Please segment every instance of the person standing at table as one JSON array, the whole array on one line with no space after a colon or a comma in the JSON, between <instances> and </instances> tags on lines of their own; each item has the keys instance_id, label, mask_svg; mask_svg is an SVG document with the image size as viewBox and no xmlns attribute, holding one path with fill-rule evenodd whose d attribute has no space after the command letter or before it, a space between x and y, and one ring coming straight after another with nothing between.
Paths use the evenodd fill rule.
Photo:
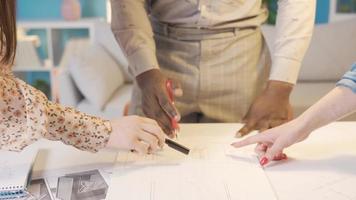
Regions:
<instances>
[{"instance_id":1,"label":"person standing at table","mask_svg":"<svg viewBox=\"0 0 356 200\"><path fill-rule=\"evenodd\" d=\"M336 85L337 87L331 91L297 118L283 125L266 131L261 134L247 138L239 142L232 144L237 148L252 144L257 143L256 150L261 158L261 165L265 165L275 158L283 156L283 150L288 147L304 140L315 130L356 111L356 62L349 72L348 71Z\"/></svg>"},{"instance_id":2,"label":"person standing at table","mask_svg":"<svg viewBox=\"0 0 356 200\"><path fill-rule=\"evenodd\" d=\"M59 141L85 151L96 152L104 147L119 149L135 150L141 153L148 153L153 152L161 148L164 143L164 134L162 130L154 120L135 116L125 117L113 121L109 121L82 113L72 108L64 107L58 104L50 102L43 93L28 85L19 79L15 78L11 70L15 56L17 39L16 38L16 14L15 10L16 4L16 0L0 0L0 150L20 151L27 146L42 138Z\"/></svg>"},{"instance_id":3,"label":"person standing at table","mask_svg":"<svg viewBox=\"0 0 356 200\"><path fill-rule=\"evenodd\" d=\"M130 113L142 115L155 119L167 134L173 137L175 132L170 122L172 118L178 121L187 122L245 122L245 126L237 132L237 136L243 136L255 129L262 131L282 124L292 118L292 111L289 101L289 97L297 78L301 63L311 39L314 22L316 0L279 0L274 49L271 68L268 61L269 57L265 41L262 34L261 27L268 17L268 11L265 1L257 0L111 0L112 12L112 30L119 44L125 53L129 62L129 70L136 80L132 98ZM177 100L174 105L170 102L166 88L166 79L172 79L176 83L174 87Z\"/></svg>"}]
</instances>

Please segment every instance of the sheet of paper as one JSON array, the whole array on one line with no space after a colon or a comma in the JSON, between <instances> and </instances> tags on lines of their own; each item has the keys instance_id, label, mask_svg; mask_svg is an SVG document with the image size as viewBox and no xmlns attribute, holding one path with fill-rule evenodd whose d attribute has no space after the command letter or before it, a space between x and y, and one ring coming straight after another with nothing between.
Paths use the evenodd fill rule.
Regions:
<instances>
[{"instance_id":1,"label":"sheet of paper","mask_svg":"<svg viewBox=\"0 0 356 200\"><path fill-rule=\"evenodd\" d=\"M0 150L0 192L4 191L13 190L20 190L25 188L29 174L31 173L31 168L38 152L26 149L21 152L13 152L2 150Z\"/></svg>"},{"instance_id":2,"label":"sheet of paper","mask_svg":"<svg viewBox=\"0 0 356 200\"><path fill-rule=\"evenodd\" d=\"M279 195L279 199L284 200L303 200L307 198L315 200L350 200L356 199L356 190L355 192L356 184L356 159L353 155L347 158L340 154L340 156L335 157L333 156L320 159L314 158L314 159L303 157L292 157L291 160L277 166L272 166L267 170L269 178L273 184L273 186Z\"/></svg>"},{"instance_id":3,"label":"sheet of paper","mask_svg":"<svg viewBox=\"0 0 356 200\"><path fill-rule=\"evenodd\" d=\"M188 157L168 147L162 151L154 155L141 156L134 153L122 153L118 155L117 165L112 177L107 199L116 199L123 198L126 200L193 200L201 199L208 200L227 200L248 199L252 200L267 199L276 199L275 194L262 168L261 168L255 155L244 152L238 151L230 147L233 137L233 132L219 132L213 133L214 129L204 132L191 130L187 126L182 128L181 134L179 136L179 142L191 148L191 152Z\"/></svg>"},{"instance_id":4,"label":"sheet of paper","mask_svg":"<svg viewBox=\"0 0 356 200\"><path fill-rule=\"evenodd\" d=\"M355 128L346 123L340 123L317 130L305 141L289 148L285 151L289 155L289 160L279 163L273 163L264 170L273 184L280 200L302 200L306 199L321 200L352 200L356 199L356 147L355 149L356 139Z\"/></svg>"}]
</instances>

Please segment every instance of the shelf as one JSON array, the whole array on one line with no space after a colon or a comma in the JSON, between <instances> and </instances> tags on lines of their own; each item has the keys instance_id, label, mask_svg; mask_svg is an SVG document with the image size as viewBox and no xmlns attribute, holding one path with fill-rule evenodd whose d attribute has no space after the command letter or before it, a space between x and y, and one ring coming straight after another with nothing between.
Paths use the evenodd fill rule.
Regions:
<instances>
[{"instance_id":1,"label":"shelf","mask_svg":"<svg viewBox=\"0 0 356 200\"><path fill-rule=\"evenodd\" d=\"M107 23L105 19L101 18L82 18L82 19L74 21L56 20L31 20L27 21L23 20L24 21L18 21L17 25L22 28L29 29L72 29L89 28L96 24L105 23Z\"/></svg>"},{"instance_id":2,"label":"shelf","mask_svg":"<svg viewBox=\"0 0 356 200\"><path fill-rule=\"evenodd\" d=\"M51 67L17 67L17 66L13 68L13 72L50 72L54 69Z\"/></svg>"}]
</instances>

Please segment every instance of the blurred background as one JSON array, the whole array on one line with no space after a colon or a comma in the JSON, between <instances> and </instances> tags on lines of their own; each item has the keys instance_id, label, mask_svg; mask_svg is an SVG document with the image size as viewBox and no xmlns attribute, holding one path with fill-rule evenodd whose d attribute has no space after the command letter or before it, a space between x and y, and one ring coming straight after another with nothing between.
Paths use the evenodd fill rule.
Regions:
<instances>
[{"instance_id":1,"label":"blurred background","mask_svg":"<svg viewBox=\"0 0 356 200\"><path fill-rule=\"evenodd\" d=\"M18 28L19 44L15 66L16 75L35 87L41 90L51 99L69 106L75 107L82 111L106 118L111 118L123 115L125 111L125 107L129 101L132 87L131 79L127 72L127 62L115 40L110 30L111 9L109 0L18 0ZM304 61L299 80L291 99L297 115L298 115L334 87L335 83L356 59L356 0L317 0L316 27L311 46ZM278 8L277 0L266 0L270 11L268 22L263 28L266 40L271 48L274 35L274 26ZM97 74L101 74L100 80L93 80L91 84L87 82ZM345 120L355 120L356 116L351 116ZM100 91L96 88L108 88Z\"/></svg>"}]
</instances>

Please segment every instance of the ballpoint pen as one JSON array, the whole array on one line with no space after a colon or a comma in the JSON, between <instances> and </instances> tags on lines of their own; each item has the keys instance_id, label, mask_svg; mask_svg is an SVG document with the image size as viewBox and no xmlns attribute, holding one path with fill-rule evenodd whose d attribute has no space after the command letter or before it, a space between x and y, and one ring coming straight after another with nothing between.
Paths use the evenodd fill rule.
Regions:
<instances>
[{"instance_id":1,"label":"ballpoint pen","mask_svg":"<svg viewBox=\"0 0 356 200\"><path fill-rule=\"evenodd\" d=\"M166 144L170 147L174 149L187 155L189 154L190 150L190 149L170 139L166 138L165 141ZM171 104L174 105L174 97L173 84L172 80L169 80L169 78L166 82L166 86L169 98ZM177 121L173 116L171 119L171 124L174 130L174 134L176 138L180 129Z\"/></svg>"}]
</instances>

